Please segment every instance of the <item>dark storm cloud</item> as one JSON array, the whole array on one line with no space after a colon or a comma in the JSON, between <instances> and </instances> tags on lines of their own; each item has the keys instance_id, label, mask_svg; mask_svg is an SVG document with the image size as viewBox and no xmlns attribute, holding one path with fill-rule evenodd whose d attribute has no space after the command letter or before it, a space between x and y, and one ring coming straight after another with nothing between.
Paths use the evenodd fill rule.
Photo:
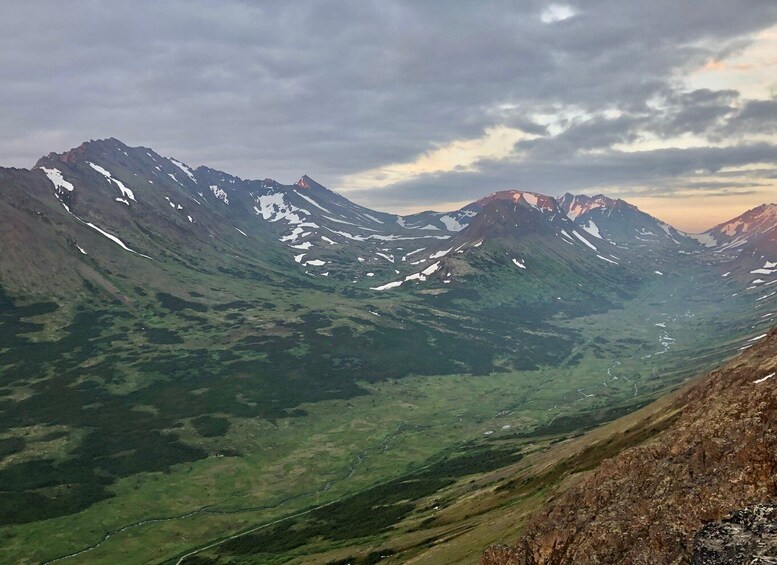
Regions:
<instances>
[{"instance_id":1,"label":"dark storm cloud","mask_svg":"<svg viewBox=\"0 0 777 565\"><path fill-rule=\"evenodd\" d=\"M680 131L706 133L727 123L738 132L762 127L758 115L770 110L748 102L732 121L734 92L697 92L695 98L679 93L675 78L713 58L723 58L746 45L746 36L777 21L777 4L773 0L641 1L610 0L561 2L574 8L575 17L545 25L540 17L548 2L481 1L409 2L385 0L264 2L216 1L119 2L33 1L7 4L0 19L0 119L0 163L29 167L40 154L71 147L86 139L115 136L128 143L146 145L194 164L207 164L247 177L274 177L286 182L305 172L336 188L339 176L413 158L451 140L479 137L490 125L506 124L544 137L523 149L526 161L481 162L479 174L456 172L443 177L453 182L447 188L431 175L390 189L360 194L367 204L449 201L516 184L547 190L601 185L627 175L658 177L647 168L656 156L622 156L607 148L649 130L665 136ZM595 116L593 123L570 123L570 129L554 137L528 115L571 107ZM657 119L649 101L659 97L672 109ZM714 153L717 158L741 161L743 156L736 150ZM580 151L600 149L606 153L585 163ZM608 119L599 115L606 109L620 110L620 118ZM566 156L563 162L550 161L554 146ZM692 152L676 160L688 163L695 159Z\"/></svg>"}]
</instances>

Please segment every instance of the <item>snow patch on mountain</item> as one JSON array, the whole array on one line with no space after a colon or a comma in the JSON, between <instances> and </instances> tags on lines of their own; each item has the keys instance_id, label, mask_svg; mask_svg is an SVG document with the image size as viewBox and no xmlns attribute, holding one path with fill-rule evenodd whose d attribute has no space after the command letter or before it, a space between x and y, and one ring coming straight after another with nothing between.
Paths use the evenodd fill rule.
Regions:
<instances>
[{"instance_id":1,"label":"snow patch on mountain","mask_svg":"<svg viewBox=\"0 0 777 565\"><path fill-rule=\"evenodd\" d=\"M296 226L292 231L292 232L280 238L280 242L292 241L296 241L299 237L303 237L310 234L305 232L304 227L300 226Z\"/></svg>"},{"instance_id":2,"label":"snow patch on mountain","mask_svg":"<svg viewBox=\"0 0 777 565\"><path fill-rule=\"evenodd\" d=\"M332 229L327 227L328 230L333 233L354 241L365 241L369 239L369 236L364 236L352 234L348 232L340 231Z\"/></svg>"},{"instance_id":3,"label":"snow patch on mountain","mask_svg":"<svg viewBox=\"0 0 777 565\"><path fill-rule=\"evenodd\" d=\"M777 262L766 261L763 267L758 269L752 270L751 269L750 274L758 274L769 275L777 271Z\"/></svg>"},{"instance_id":4,"label":"snow patch on mountain","mask_svg":"<svg viewBox=\"0 0 777 565\"><path fill-rule=\"evenodd\" d=\"M435 262L435 263L431 265L422 271L420 272L425 276L429 276L435 272L440 269L440 264L439 262Z\"/></svg>"},{"instance_id":5,"label":"snow patch on mountain","mask_svg":"<svg viewBox=\"0 0 777 565\"><path fill-rule=\"evenodd\" d=\"M718 243L714 236L709 233L702 233L700 234L685 234L689 237L697 241L702 245L706 247L714 247L718 245Z\"/></svg>"},{"instance_id":6,"label":"snow patch on mountain","mask_svg":"<svg viewBox=\"0 0 777 565\"><path fill-rule=\"evenodd\" d=\"M588 220L587 224L581 225L582 229L589 233L591 235L599 239L603 239L601 235L598 227L593 220Z\"/></svg>"},{"instance_id":7,"label":"snow patch on mountain","mask_svg":"<svg viewBox=\"0 0 777 565\"><path fill-rule=\"evenodd\" d=\"M681 243L675 239L673 231L681 234L670 225L660 221L657 222L659 226L673 242L679 245ZM687 235L686 233L681 235Z\"/></svg>"},{"instance_id":8,"label":"snow patch on mountain","mask_svg":"<svg viewBox=\"0 0 777 565\"><path fill-rule=\"evenodd\" d=\"M409 257L426 249L425 246L424 248L420 248L410 252L404 255L401 260L404 261L406 261L408 257Z\"/></svg>"},{"instance_id":9,"label":"snow patch on mountain","mask_svg":"<svg viewBox=\"0 0 777 565\"><path fill-rule=\"evenodd\" d=\"M302 224L303 220L299 214L310 215L308 211L297 207L286 201L283 193L277 192L258 196L256 199L256 205L254 209L258 215L271 222L275 222L283 220L290 224Z\"/></svg>"},{"instance_id":10,"label":"snow patch on mountain","mask_svg":"<svg viewBox=\"0 0 777 565\"><path fill-rule=\"evenodd\" d=\"M364 216L373 221L379 224L384 224L384 222L377 218L369 214L365 213L363 213Z\"/></svg>"},{"instance_id":11,"label":"snow patch on mountain","mask_svg":"<svg viewBox=\"0 0 777 565\"><path fill-rule=\"evenodd\" d=\"M371 291L372 290L380 291L398 287L402 285L404 281L393 281L377 287L371 287Z\"/></svg>"},{"instance_id":12,"label":"snow patch on mountain","mask_svg":"<svg viewBox=\"0 0 777 565\"><path fill-rule=\"evenodd\" d=\"M521 197L532 206L536 208L539 200L537 196L531 193L517 193L514 197L515 200L517 200Z\"/></svg>"},{"instance_id":13,"label":"snow patch on mountain","mask_svg":"<svg viewBox=\"0 0 777 565\"><path fill-rule=\"evenodd\" d=\"M449 249L436 252L430 255L429 254L429 259L435 259L440 258L446 255L451 252L454 248L449 248Z\"/></svg>"},{"instance_id":14,"label":"snow patch on mountain","mask_svg":"<svg viewBox=\"0 0 777 565\"><path fill-rule=\"evenodd\" d=\"M130 252L150 259L150 257L146 255L140 253L128 247L122 240L115 236L105 231L92 223L88 222L83 223L96 231L105 237L117 244L124 249Z\"/></svg>"},{"instance_id":15,"label":"snow patch on mountain","mask_svg":"<svg viewBox=\"0 0 777 565\"><path fill-rule=\"evenodd\" d=\"M93 163L88 162L91 168L104 176L110 182L115 182L119 188L123 196L135 201L134 193L128 188L120 181L113 177L111 173L102 167Z\"/></svg>"},{"instance_id":16,"label":"snow patch on mountain","mask_svg":"<svg viewBox=\"0 0 777 565\"><path fill-rule=\"evenodd\" d=\"M172 158L167 159L179 168L195 183L197 183L196 179L192 173L192 170L188 166L183 163Z\"/></svg>"},{"instance_id":17,"label":"snow patch on mountain","mask_svg":"<svg viewBox=\"0 0 777 565\"><path fill-rule=\"evenodd\" d=\"M395 260L393 255L388 255L384 253L378 252L376 252L376 255L381 257L392 263L394 263Z\"/></svg>"},{"instance_id":18,"label":"snow patch on mountain","mask_svg":"<svg viewBox=\"0 0 777 565\"><path fill-rule=\"evenodd\" d=\"M748 243L748 238L739 237L733 241L719 247L714 252L719 253L740 247Z\"/></svg>"},{"instance_id":19,"label":"snow patch on mountain","mask_svg":"<svg viewBox=\"0 0 777 565\"><path fill-rule=\"evenodd\" d=\"M606 210L611 203L610 199L599 195L592 198L585 196L573 196L568 208L567 215L573 221L579 216L596 209L602 209Z\"/></svg>"},{"instance_id":20,"label":"snow patch on mountain","mask_svg":"<svg viewBox=\"0 0 777 565\"><path fill-rule=\"evenodd\" d=\"M362 227L352 222L347 221L340 219L333 218L328 216L323 216L325 219L336 223L348 225L356 227ZM361 229L365 229L367 228L363 228Z\"/></svg>"},{"instance_id":21,"label":"snow patch on mountain","mask_svg":"<svg viewBox=\"0 0 777 565\"><path fill-rule=\"evenodd\" d=\"M573 230L573 235L582 242L590 248L595 251L598 249L580 234L576 231Z\"/></svg>"},{"instance_id":22,"label":"snow patch on mountain","mask_svg":"<svg viewBox=\"0 0 777 565\"><path fill-rule=\"evenodd\" d=\"M322 206L315 201L311 198L298 192L299 191L294 190L295 195L296 194L305 200L309 202L309 203L327 213L332 214L332 212Z\"/></svg>"},{"instance_id":23,"label":"snow patch on mountain","mask_svg":"<svg viewBox=\"0 0 777 565\"><path fill-rule=\"evenodd\" d=\"M436 262L419 272L406 276L403 280L393 281L377 287L371 287L371 290L381 291L399 287L405 282L416 281L422 282L427 280L428 277L436 272L440 269L440 262Z\"/></svg>"},{"instance_id":24,"label":"snow patch on mountain","mask_svg":"<svg viewBox=\"0 0 777 565\"><path fill-rule=\"evenodd\" d=\"M182 205L174 203L170 198L169 196L165 196L165 198L168 202L171 207L175 210L181 210L183 209Z\"/></svg>"},{"instance_id":25,"label":"snow patch on mountain","mask_svg":"<svg viewBox=\"0 0 777 565\"><path fill-rule=\"evenodd\" d=\"M229 205L229 201L227 193L217 185L210 185L209 188L215 197L223 202L224 204Z\"/></svg>"},{"instance_id":26,"label":"snow patch on mountain","mask_svg":"<svg viewBox=\"0 0 777 565\"><path fill-rule=\"evenodd\" d=\"M71 193L74 189L74 185L71 183L65 180L62 174L58 169L54 168L50 168L40 167L52 183L56 189L63 189Z\"/></svg>"},{"instance_id":27,"label":"snow patch on mountain","mask_svg":"<svg viewBox=\"0 0 777 565\"><path fill-rule=\"evenodd\" d=\"M448 231L459 232L467 226L461 223L459 218L457 218L451 215L445 215L440 217L440 220ZM465 213L464 216L468 218L468 214Z\"/></svg>"}]
</instances>

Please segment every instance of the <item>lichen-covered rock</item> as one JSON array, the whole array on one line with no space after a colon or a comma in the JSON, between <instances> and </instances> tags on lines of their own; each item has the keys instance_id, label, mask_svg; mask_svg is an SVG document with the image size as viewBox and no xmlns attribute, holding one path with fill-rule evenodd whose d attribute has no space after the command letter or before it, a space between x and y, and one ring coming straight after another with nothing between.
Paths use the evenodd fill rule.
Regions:
<instances>
[{"instance_id":1,"label":"lichen-covered rock","mask_svg":"<svg viewBox=\"0 0 777 565\"><path fill-rule=\"evenodd\" d=\"M726 565L745 564L754 565L777 564L777 505L765 504L734 511L725 519L707 524L695 535L691 565Z\"/></svg>"}]
</instances>

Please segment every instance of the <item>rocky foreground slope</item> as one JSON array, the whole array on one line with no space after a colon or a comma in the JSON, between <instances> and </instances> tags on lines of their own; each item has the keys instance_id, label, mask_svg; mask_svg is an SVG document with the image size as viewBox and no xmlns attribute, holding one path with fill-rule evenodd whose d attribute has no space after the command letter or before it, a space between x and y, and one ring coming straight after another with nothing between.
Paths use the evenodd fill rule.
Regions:
<instances>
[{"instance_id":1,"label":"rocky foreground slope","mask_svg":"<svg viewBox=\"0 0 777 565\"><path fill-rule=\"evenodd\" d=\"M772 330L735 359L695 382L679 395L671 408L679 410L676 422L646 442L605 461L590 475L550 501L531 519L514 546L491 546L482 555L481 565L522 564L607 563L655 564L664 563L725 563L730 561L701 560L700 531L711 523L723 519L732 512L756 504L774 502L777 497L777 328ZM761 527L771 531L777 526L765 524Z\"/></svg>"}]
</instances>

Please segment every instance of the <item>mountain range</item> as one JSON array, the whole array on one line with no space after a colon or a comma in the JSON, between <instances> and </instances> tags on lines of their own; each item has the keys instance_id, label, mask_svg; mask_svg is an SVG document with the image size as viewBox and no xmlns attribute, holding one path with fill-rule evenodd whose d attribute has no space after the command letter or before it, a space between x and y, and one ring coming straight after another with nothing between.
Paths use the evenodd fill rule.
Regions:
<instances>
[{"instance_id":1,"label":"mountain range","mask_svg":"<svg viewBox=\"0 0 777 565\"><path fill-rule=\"evenodd\" d=\"M768 203L700 234L686 234L620 199L567 194L557 198L524 190L497 191L454 211L398 215L366 209L304 175L294 184L244 179L107 138L41 158L32 169L0 168L0 526L3 549L17 561L42 562L77 556L109 564L119 552L131 562L371 561L390 542L394 562L441 552L461 534L473 544L459 554L472 560L491 542L515 540L507 518L499 535L480 521L504 500L478 491L490 511L460 510L472 486L491 474L651 403L705 370L754 346L773 324L777 307L777 206ZM524 500L536 504L547 485L533 482Z\"/></svg>"},{"instance_id":2,"label":"mountain range","mask_svg":"<svg viewBox=\"0 0 777 565\"><path fill-rule=\"evenodd\" d=\"M248 260L286 272L379 291L402 287L439 288L444 284L461 284L470 276L545 278L546 270L566 274L559 279L574 280L581 274L605 279L639 277L677 259L677 254L738 253L761 258L775 245L775 205L764 205L702 234L685 234L622 200L566 194L557 199L536 193L513 190L494 193L450 213L427 212L402 216L367 209L352 202L305 176L288 186L270 179L250 181L202 166L195 169L143 147L130 148L116 139L88 142L65 153L43 156L32 170L1 169L3 236L8 243L2 274L6 288L19 284L28 289L56 293L80 286L82 279L92 280L105 288L111 287L95 264L103 261L140 264L156 270L149 262L197 262L207 250L219 249L222 264L237 250ZM57 272L56 281L40 274ZM576 294L568 285L557 290Z\"/></svg>"}]
</instances>

